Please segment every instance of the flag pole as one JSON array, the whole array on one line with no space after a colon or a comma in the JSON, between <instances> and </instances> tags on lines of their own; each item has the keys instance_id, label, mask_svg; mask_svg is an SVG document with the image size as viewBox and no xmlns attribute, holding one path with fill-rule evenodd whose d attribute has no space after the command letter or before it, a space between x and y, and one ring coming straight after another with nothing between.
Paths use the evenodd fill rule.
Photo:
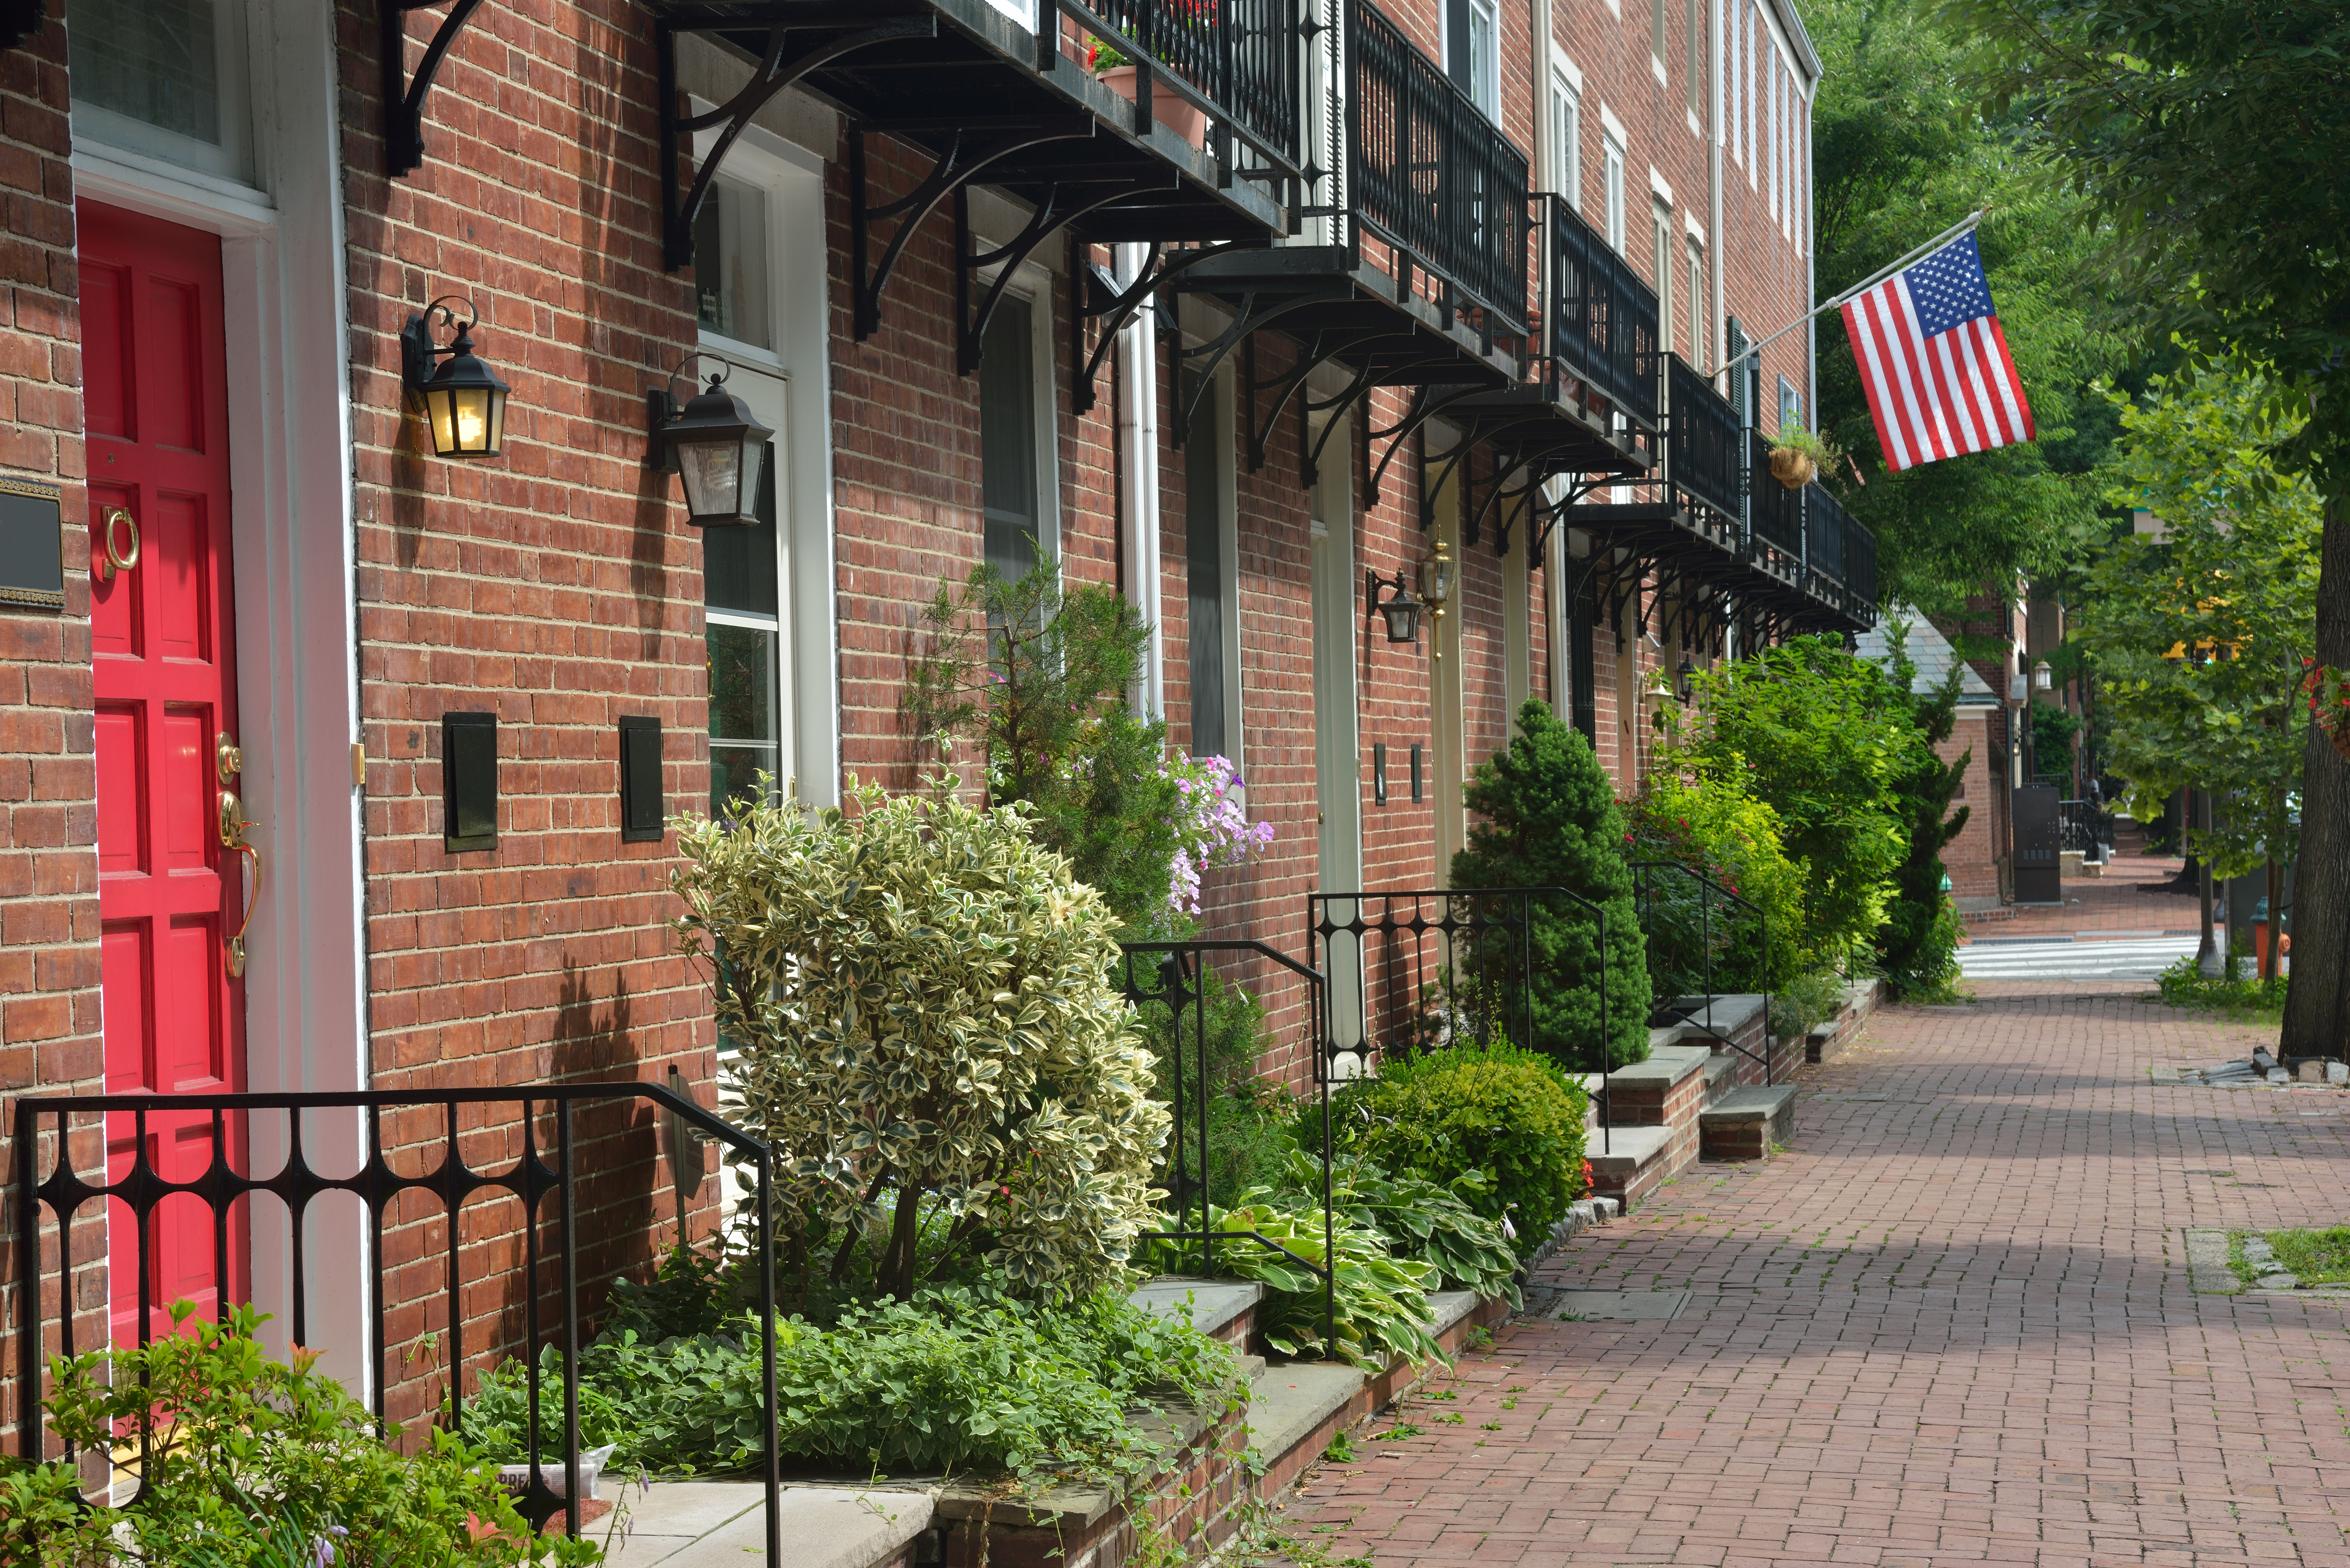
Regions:
<instances>
[{"instance_id":1,"label":"flag pole","mask_svg":"<svg viewBox=\"0 0 2350 1568\"><path fill-rule=\"evenodd\" d=\"M1840 306L1898 272L1920 256L1939 249L1977 227L1991 208L1987 206L1973 213L1955 225L1917 247L1886 267L1833 298L1819 305L1762 339L1749 345L1744 350L1706 373L1710 380L1744 359L1759 354L1763 348L1822 313Z\"/></svg>"}]
</instances>

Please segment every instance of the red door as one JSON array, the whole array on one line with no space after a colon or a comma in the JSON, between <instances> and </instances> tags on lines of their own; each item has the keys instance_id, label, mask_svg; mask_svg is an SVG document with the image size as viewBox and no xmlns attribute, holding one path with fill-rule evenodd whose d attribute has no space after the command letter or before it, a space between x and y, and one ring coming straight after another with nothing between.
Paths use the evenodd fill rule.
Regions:
<instances>
[{"instance_id":1,"label":"red door","mask_svg":"<svg viewBox=\"0 0 2350 1568\"><path fill-rule=\"evenodd\" d=\"M223 844L223 797L238 785L227 429L220 241L213 235L86 202L78 206L90 514L105 1083L108 1093L240 1090L244 1086L242 981L231 976L226 953L245 912L242 856ZM249 1297L243 1203L221 1234L203 1202L184 1194L164 1200L148 1220L151 1333L167 1326L170 1303L184 1298L213 1316L224 1286L234 1301ZM214 1153L210 1113L147 1112L144 1144L158 1175L180 1181L200 1177ZM109 1249L114 1341L139 1341L138 1228L127 1206L110 1200ZM109 1177L126 1174L138 1141L136 1117L118 1114L108 1120ZM229 1127L230 1158L243 1168L242 1127Z\"/></svg>"}]
</instances>

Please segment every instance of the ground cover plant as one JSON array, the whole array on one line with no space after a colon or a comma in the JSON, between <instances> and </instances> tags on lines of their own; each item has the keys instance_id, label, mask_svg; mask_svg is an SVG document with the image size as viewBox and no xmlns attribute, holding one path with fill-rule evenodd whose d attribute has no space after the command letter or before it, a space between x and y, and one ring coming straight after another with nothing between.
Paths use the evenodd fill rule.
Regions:
<instances>
[{"instance_id":1,"label":"ground cover plant","mask_svg":"<svg viewBox=\"0 0 2350 1568\"><path fill-rule=\"evenodd\" d=\"M1396 1355L1415 1362L1445 1358L1432 1335L1434 1318L1428 1298L1441 1273L1437 1265L1395 1256L1383 1234L1343 1210L1326 1216L1317 1199L1254 1187L1241 1192L1232 1206L1210 1205L1206 1228L1218 1236L1214 1262L1217 1276L1258 1281L1268 1286L1257 1320L1269 1346L1287 1356L1337 1359L1376 1368ZM1198 1243L1158 1242L1159 1261L1169 1272L1190 1272L1205 1265ZM1327 1315L1321 1270L1333 1270Z\"/></svg>"},{"instance_id":2,"label":"ground cover plant","mask_svg":"<svg viewBox=\"0 0 2350 1568\"><path fill-rule=\"evenodd\" d=\"M143 1501L130 1510L78 1507L78 1476L71 1464L0 1466L0 1563L60 1568L486 1568L504 1564L597 1563L603 1554L592 1542L535 1535L518 1515L484 1451L438 1429L412 1454L401 1452L400 1431L380 1429L364 1406L316 1369L317 1355L296 1349L289 1364L271 1358L255 1337L264 1318L248 1306L233 1307L226 1324L204 1323L182 1302L172 1310L175 1332L141 1347L88 1353L52 1362L54 1391L45 1406L54 1438L78 1449L135 1457L142 1434L149 1445Z\"/></svg>"},{"instance_id":3,"label":"ground cover plant","mask_svg":"<svg viewBox=\"0 0 2350 1568\"><path fill-rule=\"evenodd\" d=\"M2158 996L2168 1005L2228 1017L2273 1021L2282 1019L2290 982L2286 975L2262 980L2248 972L2244 955L2232 954L2219 975L2203 975L2194 957L2184 957L2173 962L2158 978Z\"/></svg>"},{"instance_id":4,"label":"ground cover plant","mask_svg":"<svg viewBox=\"0 0 2350 1568\"><path fill-rule=\"evenodd\" d=\"M2350 1282L2350 1224L2322 1229L2288 1229L2260 1233L2281 1264L2303 1285L2337 1284ZM2231 1264L2249 1283L2257 1278L2256 1272L2243 1258L2242 1237L2231 1238Z\"/></svg>"},{"instance_id":5,"label":"ground cover plant","mask_svg":"<svg viewBox=\"0 0 2350 1568\"><path fill-rule=\"evenodd\" d=\"M1129 1474L1147 1468L1152 1451L1132 1415L1148 1399L1204 1403L1236 1396L1237 1365L1230 1347L1201 1334L1184 1317L1156 1317L1107 1289L1049 1305L1023 1300L997 1284L924 1290L910 1300L847 1306L827 1323L795 1315L777 1324L779 1453L790 1463L886 1471L936 1470L1023 1476ZM639 1293L581 1356L582 1448L615 1445L612 1466L674 1475L743 1470L763 1457L762 1335L755 1314L735 1314L703 1330L708 1305L687 1305L677 1292L666 1303L673 1316L655 1315ZM526 1458L527 1391L520 1367L511 1362L484 1377L463 1417L468 1435L510 1463ZM549 1346L541 1362L541 1452L561 1450L560 1356ZM731 1303L736 1291L713 1287L711 1303ZM719 1272L743 1272L737 1254Z\"/></svg>"}]
</instances>

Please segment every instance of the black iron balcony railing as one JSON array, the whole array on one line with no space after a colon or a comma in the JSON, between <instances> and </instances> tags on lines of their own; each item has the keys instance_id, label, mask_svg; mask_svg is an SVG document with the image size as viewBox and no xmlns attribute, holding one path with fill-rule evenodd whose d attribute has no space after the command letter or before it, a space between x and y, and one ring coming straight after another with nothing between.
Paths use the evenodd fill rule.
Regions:
<instances>
[{"instance_id":1,"label":"black iron balcony railing","mask_svg":"<svg viewBox=\"0 0 2350 1568\"><path fill-rule=\"evenodd\" d=\"M1451 291L1453 308L1487 312L1496 326L1514 334L1524 332L1528 276L1525 229L1528 160L1470 99L1368 0L1348 0L1347 38L1349 76L1345 210L1357 234L1366 232L1395 251L1399 281L1409 285L1409 269L1422 270Z\"/></svg>"},{"instance_id":2,"label":"black iron balcony railing","mask_svg":"<svg viewBox=\"0 0 2350 1568\"><path fill-rule=\"evenodd\" d=\"M1548 275L1542 309L1550 326L1543 375L1555 395L1561 378L1578 378L1636 424L1654 432L1659 416L1658 383L1659 304L1654 290L1634 275L1628 264L1558 195L1545 193L1534 199L1544 234Z\"/></svg>"},{"instance_id":3,"label":"black iron balcony railing","mask_svg":"<svg viewBox=\"0 0 2350 1568\"><path fill-rule=\"evenodd\" d=\"M1804 513L1801 493L1784 487L1771 472L1769 444L1759 431L1747 431L1749 451L1748 477L1749 524L1752 545L1758 555L1771 557L1765 562L1791 574L1800 570L1804 551Z\"/></svg>"},{"instance_id":4,"label":"black iron balcony railing","mask_svg":"<svg viewBox=\"0 0 2350 1568\"><path fill-rule=\"evenodd\" d=\"M1842 521L1844 543L1844 587L1848 611L1861 621L1874 624L1877 607L1877 576L1873 534L1847 514L1824 491L1819 492L1827 506L1835 507Z\"/></svg>"},{"instance_id":5,"label":"black iron balcony railing","mask_svg":"<svg viewBox=\"0 0 2350 1568\"><path fill-rule=\"evenodd\" d=\"M1195 103L1214 123L1219 158L1246 173L1295 171L1301 145L1302 29L1299 0L1047 0L1078 34L1117 48L1137 69L1138 118L1146 124L1153 108L1147 97L1164 90Z\"/></svg>"},{"instance_id":6,"label":"black iron balcony railing","mask_svg":"<svg viewBox=\"0 0 2350 1568\"><path fill-rule=\"evenodd\" d=\"M1741 428L1737 412L1701 375L1676 353L1669 358L1669 431L1667 443L1668 478L1675 489L1734 521L1740 514L1742 484L1740 470Z\"/></svg>"},{"instance_id":7,"label":"black iron balcony railing","mask_svg":"<svg viewBox=\"0 0 2350 1568\"><path fill-rule=\"evenodd\" d=\"M1844 510L1816 483L1805 485L1802 493L1804 526L1804 563L1808 572L1841 588L1845 581L1844 542Z\"/></svg>"}]
</instances>

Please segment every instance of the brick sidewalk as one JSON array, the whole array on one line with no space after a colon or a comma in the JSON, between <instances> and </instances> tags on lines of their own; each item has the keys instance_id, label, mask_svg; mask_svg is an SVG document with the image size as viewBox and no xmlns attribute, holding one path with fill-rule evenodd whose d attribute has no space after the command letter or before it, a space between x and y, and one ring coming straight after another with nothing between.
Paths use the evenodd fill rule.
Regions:
<instances>
[{"instance_id":1,"label":"brick sidewalk","mask_svg":"<svg viewBox=\"0 0 2350 1568\"><path fill-rule=\"evenodd\" d=\"M1638 1213L1584 1235L1543 1272L1542 1285L1695 1292L1684 1315L1660 1324L1521 1319L1377 1428L1410 1421L1423 1435L1357 1445L1359 1462L1323 1467L1280 1521L1315 1561L1432 1565L1687 1564L2348 1564L2350 1302L2190 1294L2180 1231L2186 1227L2262 1228L2350 1219L2350 1096L2154 1086L2149 1064L2220 1060L2274 1033L2201 1023L2126 995L2080 995L2078 985L1988 985L1973 1008L1888 1010L1835 1062L1805 1072L1794 1150L1761 1166L1700 1165Z\"/></svg>"}]
</instances>

